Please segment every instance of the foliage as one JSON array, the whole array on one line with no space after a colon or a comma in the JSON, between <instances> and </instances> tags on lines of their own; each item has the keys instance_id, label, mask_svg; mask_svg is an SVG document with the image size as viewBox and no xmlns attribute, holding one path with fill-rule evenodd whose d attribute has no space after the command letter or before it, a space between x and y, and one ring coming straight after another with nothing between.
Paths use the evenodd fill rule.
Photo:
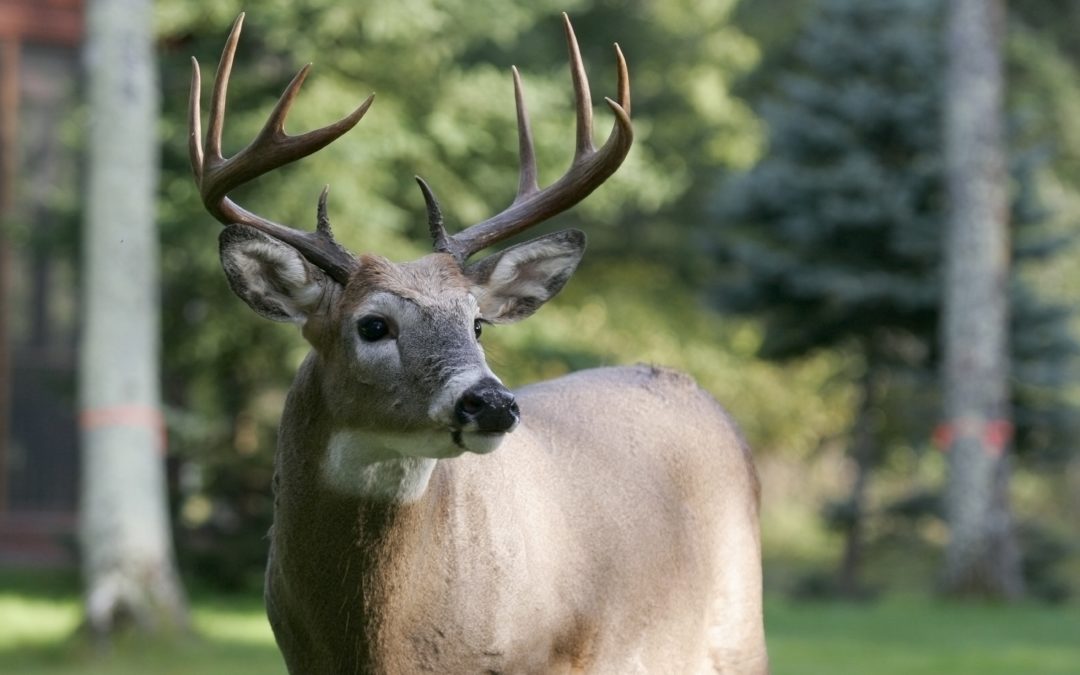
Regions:
<instances>
[{"instance_id":1,"label":"foliage","mask_svg":"<svg viewBox=\"0 0 1080 675\"><path fill-rule=\"evenodd\" d=\"M784 360L825 349L849 348L858 358L850 377L859 382L858 403L847 444L854 469L849 496L828 501L824 514L826 526L845 535L839 571L830 578L818 571L802 580L796 592L806 597L837 593L855 598L868 596L860 575L865 554L865 503L869 476L891 442L880 412L897 387L889 374L924 367L933 348L940 276L940 232L943 221L939 124L940 99L935 87L941 60L935 45L937 5L929 1L908 2L825 0L799 29L791 46L768 62L773 77L758 75L757 83L764 88L762 112L768 126L769 146L760 163L728 182L716 197L721 262L732 271L719 283L714 302L723 307L760 316L765 324L760 356ZM915 426L901 433L926 431Z\"/></svg>"},{"instance_id":2,"label":"foliage","mask_svg":"<svg viewBox=\"0 0 1080 675\"><path fill-rule=\"evenodd\" d=\"M1046 214L1044 239L1057 238L1060 244L1055 254L1022 271L1025 284L1052 303L1028 317L1014 316L1014 342L1020 354L1058 352L1080 327L1080 321L1070 309L1080 293L1080 247L1076 243L1080 213L1080 54L1067 25L1080 7L1043 0L1010 4L1009 57L1009 105L1017 121L1013 131L1014 146L1042 161L1030 170L1034 173ZM1018 413L1018 431L1022 447L1036 449L1032 459L1054 467L1075 454L1076 430L1063 421L1039 420L1026 441L1024 421ZM1074 370L1049 367L1029 361L1018 375L1018 395L1040 401L1065 391L1073 408L1080 402L1080 395ZM1032 405L1030 409L1052 416L1053 408ZM1065 313L1065 317L1049 317L1055 312ZM1066 433L1046 433L1057 429L1066 429ZM1075 414L1070 421L1075 426Z\"/></svg>"},{"instance_id":3,"label":"foliage","mask_svg":"<svg viewBox=\"0 0 1080 675\"><path fill-rule=\"evenodd\" d=\"M905 365L932 366L936 342L936 318L940 289L941 238L945 218L940 149L940 55L935 48L938 3L934 0L899 3L826 0L785 59L774 57L774 86L758 77L758 85L768 87L762 110L770 128L770 148L764 161L726 185L717 198L719 219L726 223L720 238L736 267L717 299L721 306L756 312L766 319L766 336L761 355L779 357L856 342L861 350ZM1075 429L1065 418L1064 391L1078 348L1070 327L1072 311L1035 293L1020 275L1012 286L1015 402L1022 449L1061 444ZM1070 240L1050 226L1037 179L1044 162L1028 143L1018 146L1013 162L1014 255L1021 270L1044 266ZM1024 141L1023 123L1015 122L1017 145Z\"/></svg>"},{"instance_id":4,"label":"foliage","mask_svg":"<svg viewBox=\"0 0 1080 675\"><path fill-rule=\"evenodd\" d=\"M936 34L933 3L829 0L801 33L762 110L769 127L770 147L762 162L729 183L717 198L724 254L735 264L735 272L717 301L740 311L761 311L766 328L763 356L784 357L854 341L865 354L899 356L910 349L925 355L937 302L940 232L943 215L940 176L939 101L933 86L940 62L929 36Z\"/></svg>"},{"instance_id":5,"label":"foliage","mask_svg":"<svg viewBox=\"0 0 1080 675\"><path fill-rule=\"evenodd\" d=\"M825 0L816 4L790 50L778 46L751 80L749 95L760 100L770 137L768 154L753 169L727 182L715 199L724 259L736 268L721 283L716 300L722 307L752 312L766 320L762 356L777 358L852 343L904 366L931 366L936 348L941 237L945 215L941 170L939 8L938 0L905 2ZM1034 112L1031 87L1040 77L1024 78L1011 99L1014 253L1019 271L1013 286L1013 381L1019 451L1045 459L1067 455L1077 429L1066 404L1077 352L1074 312L1036 279L1066 259L1075 236L1060 223L1063 201L1047 184L1049 169L1047 114ZM1022 26L1013 69L1029 73L1038 60Z\"/></svg>"},{"instance_id":6,"label":"foliage","mask_svg":"<svg viewBox=\"0 0 1080 675\"><path fill-rule=\"evenodd\" d=\"M848 443L857 471L849 497L829 500L824 513L827 526L848 535L848 546L859 548L866 475L893 450L909 452L926 446L932 420L939 418L932 370L936 365L942 236L946 218L942 169L941 106L940 2L936 0L888 1L825 0L810 3L793 0L785 3L799 18L786 42L775 36L775 27L762 28L775 42L760 68L741 86L748 96L758 101L768 130L769 146L757 165L725 182L714 198L720 275L713 301L721 308L749 313L764 320L760 356L782 360L824 350L850 349L856 356L847 377L864 380L861 428L871 429L868 441L853 430ZM1012 381L1019 456L1041 462L1060 461L1074 452L1077 425L1068 396L1078 349L1072 309L1035 290L1028 270L1046 266L1071 243L1067 230L1053 223L1040 193L1047 160L1020 110L1013 111L1013 251L1020 271L1012 285ZM807 580L811 592L837 586L819 574Z\"/></svg>"}]
</instances>

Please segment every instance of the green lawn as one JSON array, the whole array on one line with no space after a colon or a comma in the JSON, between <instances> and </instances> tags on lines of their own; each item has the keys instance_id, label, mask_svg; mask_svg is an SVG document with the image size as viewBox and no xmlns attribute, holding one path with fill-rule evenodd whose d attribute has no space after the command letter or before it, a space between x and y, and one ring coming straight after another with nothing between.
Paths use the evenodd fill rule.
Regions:
<instances>
[{"instance_id":1,"label":"green lawn","mask_svg":"<svg viewBox=\"0 0 1080 675\"><path fill-rule=\"evenodd\" d=\"M276 647L258 598L220 599L197 599L193 604L193 620L196 634L177 643L166 644L128 638L106 653L70 638L79 622L79 610L75 597L6 592L0 585L0 672L23 675L212 675L284 675L285 669Z\"/></svg>"},{"instance_id":2,"label":"green lawn","mask_svg":"<svg viewBox=\"0 0 1080 675\"><path fill-rule=\"evenodd\" d=\"M773 672L777 675L962 675L1075 675L1080 673L1080 608L1074 604L1060 607L946 604L923 598L893 598L866 605L801 603L773 600L767 604L766 626Z\"/></svg>"},{"instance_id":3,"label":"green lawn","mask_svg":"<svg viewBox=\"0 0 1080 675\"><path fill-rule=\"evenodd\" d=\"M915 674L1040 675L1080 673L1080 606L1051 608L1031 604L1017 607L948 605L915 597L889 599L870 605L792 603L775 598L767 605L767 627L773 671L777 675L865 675ZM0 673L27 675L187 675L271 675L285 673L257 597L197 596L193 604L196 636L177 644L166 645L128 639L106 654L69 640L80 618L76 595L69 582L36 581L8 583L8 577L0 577Z\"/></svg>"}]
</instances>

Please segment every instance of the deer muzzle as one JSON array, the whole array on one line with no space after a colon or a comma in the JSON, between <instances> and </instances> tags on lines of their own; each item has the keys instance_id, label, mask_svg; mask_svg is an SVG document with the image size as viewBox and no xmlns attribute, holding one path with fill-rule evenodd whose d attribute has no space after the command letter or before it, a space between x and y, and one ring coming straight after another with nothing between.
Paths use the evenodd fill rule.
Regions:
<instances>
[{"instance_id":1,"label":"deer muzzle","mask_svg":"<svg viewBox=\"0 0 1080 675\"><path fill-rule=\"evenodd\" d=\"M474 431L484 434L503 434L512 431L517 425L520 419L520 411L514 395L498 381L492 378L483 378L471 386L459 397L454 408L454 420L461 430Z\"/></svg>"}]
</instances>

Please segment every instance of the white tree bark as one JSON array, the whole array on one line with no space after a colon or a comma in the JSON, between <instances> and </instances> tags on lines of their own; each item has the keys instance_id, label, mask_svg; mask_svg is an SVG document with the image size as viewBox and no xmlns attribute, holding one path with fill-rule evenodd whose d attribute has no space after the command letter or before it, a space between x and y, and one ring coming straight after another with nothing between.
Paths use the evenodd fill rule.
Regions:
<instances>
[{"instance_id":1,"label":"white tree bark","mask_svg":"<svg viewBox=\"0 0 1080 675\"><path fill-rule=\"evenodd\" d=\"M80 396L83 458L80 528L88 626L99 636L108 636L122 620L132 620L142 630L165 630L186 626L186 605L174 565L167 506L164 467L164 432L160 410L158 249L154 208L157 186L158 153L156 128L159 106L152 38L152 0L94 0L88 4L86 56L89 102L88 177L83 250L83 326L80 348Z\"/></svg>"},{"instance_id":2,"label":"white tree bark","mask_svg":"<svg viewBox=\"0 0 1080 675\"><path fill-rule=\"evenodd\" d=\"M1007 177L1003 125L1004 85L1001 42L1005 15L1002 0L949 0L946 43L947 63L945 104L946 171L951 213L945 253L945 292L943 314L945 412L949 431L949 468L945 508L952 536L946 552L945 591L958 595L985 595L1010 598L1021 595L1023 587L1008 504L1008 432L1011 427L1008 384L1009 361L1007 352L1009 260Z\"/></svg>"}]
</instances>

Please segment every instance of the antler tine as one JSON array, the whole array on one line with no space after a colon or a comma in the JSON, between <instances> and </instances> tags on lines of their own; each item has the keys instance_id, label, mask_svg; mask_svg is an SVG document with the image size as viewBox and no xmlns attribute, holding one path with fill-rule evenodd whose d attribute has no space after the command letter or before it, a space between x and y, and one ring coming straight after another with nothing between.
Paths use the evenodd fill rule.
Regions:
<instances>
[{"instance_id":1,"label":"antler tine","mask_svg":"<svg viewBox=\"0 0 1080 675\"><path fill-rule=\"evenodd\" d=\"M319 196L317 209L316 232L324 236L332 239L333 237L330 221L328 215L327 203L329 190L329 185L325 185Z\"/></svg>"},{"instance_id":2,"label":"antler tine","mask_svg":"<svg viewBox=\"0 0 1080 675\"><path fill-rule=\"evenodd\" d=\"M525 198L539 191L537 172L533 140L520 74L516 66L512 66L519 137L519 158L520 170L518 191L513 203L517 203Z\"/></svg>"},{"instance_id":3,"label":"antler tine","mask_svg":"<svg viewBox=\"0 0 1080 675\"><path fill-rule=\"evenodd\" d=\"M576 118L576 141L575 160L579 157L586 155L594 150L592 120L592 102L589 84L575 34L567 14L563 13L564 26L569 52L571 74L575 96Z\"/></svg>"},{"instance_id":4,"label":"antler tine","mask_svg":"<svg viewBox=\"0 0 1080 675\"><path fill-rule=\"evenodd\" d=\"M205 144L201 141L201 78L199 64L194 57L189 108L189 151L194 174L205 208L223 224L244 224L255 228L295 248L308 260L341 284L345 284L358 264L355 257L334 241L326 212L326 189L319 198L317 228L315 232L304 232L270 221L239 206L227 196L232 189L270 171L314 153L340 137L356 125L372 104L375 95L368 96L352 113L330 125L295 136L286 135L284 128L286 117L310 69L310 63L299 71L282 94L261 130L250 143L230 158L224 158L220 149L228 84L244 17L242 12L235 21L225 45L215 78Z\"/></svg>"},{"instance_id":5,"label":"antler tine","mask_svg":"<svg viewBox=\"0 0 1080 675\"><path fill-rule=\"evenodd\" d=\"M196 184L201 186L203 175L204 154L202 144L201 121L201 75L198 62L195 57L191 57L192 65L192 75L190 88L188 112L189 136L189 156Z\"/></svg>"},{"instance_id":6,"label":"antler tine","mask_svg":"<svg viewBox=\"0 0 1080 675\"><path fill-rule=\"evenodd\" d=\"M625 112L628 117L631 113L631 108L630 85L627 67L624 55L618 43L614 44L616 55L618 76L617 74L618 101L619 105Z\"/></svg>"},{"instance_id":7,"label":"antler tine","mask_svg":"<svg viewBox=\"0 0 1080 675\"><path fill-rule=\"evenodd\" d=\"M619 47L615 45L618 74L618 102L605 98L616 119L608 139L600 149L595 149L592 139L592 105L588 82L575 36L568 16L563 13L564 25L570 56L570 68L575 94L576 120L576 143L575 154L570 167L562 177L544 189L538 188L532 136L518 72L513 68L517 109L521 170L517 195L507 209L450 237L448 247L462 265L473 254L564 211L581 201L613 174L628 154L633 138L633 130L629 115L630 107L629 78L625 60Z\"/></svg>"},{"instance_id":8,"label":"antler tine","mask_svg":"<svg viewBox=\"0 0 1080 675\"><path fill-rule=\"evenodd\" d=\"M215 76L215 81L211 99L209 120L207 129L206 152L212 160L222 161L221 142L227 90L230 78L236 50L246 13L240 13L232 26L221 56Z\"/></svg>"},{"instance_id":9,"label":"antler tine","mask_svg":"<svg viewBox=\"0 0 1080 675\"><path fill-rule=\"evenodd\" d=\"M433 250L438 252L455 254L450 239L447 235L442 214L438 201L429 185L420 176L414 176L422 192L425 201L428 218L430 235L433 240Z\"/></svg>"}]
</instances>

